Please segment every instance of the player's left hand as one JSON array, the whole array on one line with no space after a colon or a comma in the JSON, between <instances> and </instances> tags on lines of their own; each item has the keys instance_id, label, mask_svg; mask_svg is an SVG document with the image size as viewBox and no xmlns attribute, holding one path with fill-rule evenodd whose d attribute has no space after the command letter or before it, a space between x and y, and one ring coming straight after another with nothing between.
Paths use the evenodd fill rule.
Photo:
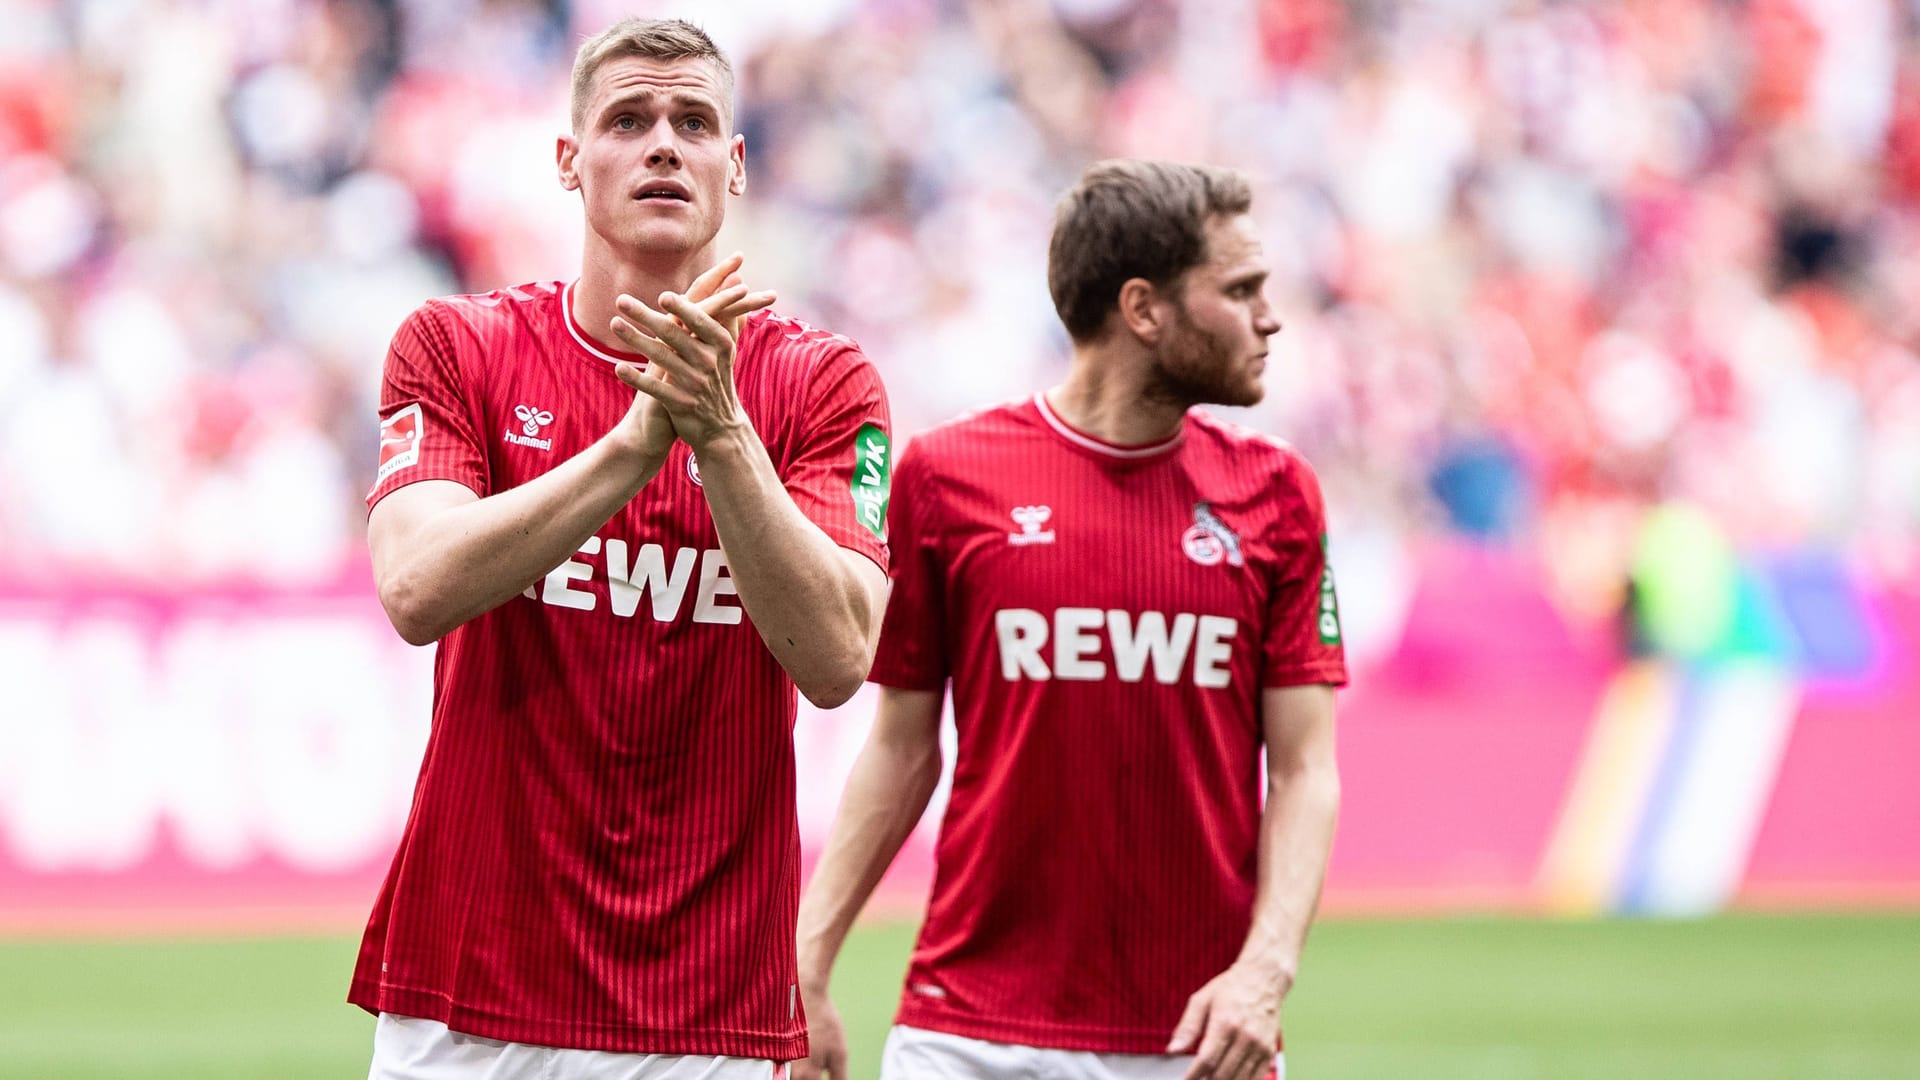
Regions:
<instances>
[{"instance_id":1,"label":"player's left hand","mask_svg":"<svg viewBox=\"0 0 1920 1080\"><path fill-rule=\"evenodd\" d=\"M1262 1080L1272 1068L1280 1034L1279 1007L1285 989L1282 980L1257 965L1237 963L1192 994L1167 1050L1169 1054L1196 1053L1195 1060L1183 1080Z\"/></svg>"},{"instance_id":2,"label":"player's left hand","mask_svg":"<svg viewBox=\"0 0 1920 1080\"><path fill-rule=\"evenodd\" d=\"M631 385L658 401L671 416L675 430L697 453L715 438L747 425L732 378L736 342L731 330L706 311L701 304L681 293L661 293L658 310L625 293L617 298L613 331L628 347L649 357L648 369Z\"/></svg>"},{"instance_id":3,"label":"player's left hand","mask_svg":"<svg viewBox=\"0 0 1920 1080\"><path fill-rule=\"evenodd\" d=\"M741 337L747 315L775 303L778 295L772 291L752 292L745 287L741 273L745 256L736 252L699 275L689 285L683 295L696 303L718 322L727 328L736 341Z\"/></svg>"}]
</instances>

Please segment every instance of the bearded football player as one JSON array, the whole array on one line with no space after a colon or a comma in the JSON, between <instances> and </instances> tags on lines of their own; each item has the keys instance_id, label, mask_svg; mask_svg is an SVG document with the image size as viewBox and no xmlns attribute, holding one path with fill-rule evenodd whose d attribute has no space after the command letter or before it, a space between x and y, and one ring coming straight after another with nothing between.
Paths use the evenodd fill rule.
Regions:
<instances>
[{"instance_id":1,"label":"bearded football player","mask_svg":"<svg viewBox=\"0 0 1920 1080\"><path fill-rule=\"evenodd\" d=\"M951 688L958 739L951 794L939 832L934 887L881 1066L885 1080L1009 1077L1255 1080L1282 1072L1280 1007L1294 980L1328 858L1340 792L1334 754L1334 690L1346 677L1320 488L1306 460L1284 443L1215 418L1196 405L1254 405L1277 321L1263 290L1268 272L1245 178L1223 169L1117 160L1093 166L1060 204L1049 254L1049 290L1074 347L1066 381L1030 398L962 418L914 439L895 472L892 593L872 678L882 689L875 726L856 764L826 851L802 903L798 946L813 1052L795 1076L845 1080L846 1039L825 988L834 958L854 918L923 811L942 769L938 733L944 691Z\"/></svg>"}]
</instances>

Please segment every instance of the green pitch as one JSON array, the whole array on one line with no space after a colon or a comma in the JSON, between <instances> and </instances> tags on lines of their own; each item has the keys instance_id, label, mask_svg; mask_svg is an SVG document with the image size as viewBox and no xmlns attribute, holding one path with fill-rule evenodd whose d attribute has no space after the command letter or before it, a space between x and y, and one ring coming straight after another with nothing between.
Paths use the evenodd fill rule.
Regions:
<instances>
[{"instance_id":1,"label":"green pitch","mask_svg":"<svg viewBox=\"0 0 1920 1080\"><path fill-rule=\"evenodd\" d=\"M1557 923L1504 920L1334 921L1316 929L1301 984L1285 1008L1291 1080L1622 1080L1920 1079L1920 915L1913 916L1731 917L1700 921ZM286 1080L364 1077L372 1020L341 1002L355 944L347 938L172 942L0 942L0 1078L177 1078L181 1080ZM851 938L835 991L855 1043L855 1078L872 1078L912 934L907 926L864 927Z\"/></svg>"}]
</instances>

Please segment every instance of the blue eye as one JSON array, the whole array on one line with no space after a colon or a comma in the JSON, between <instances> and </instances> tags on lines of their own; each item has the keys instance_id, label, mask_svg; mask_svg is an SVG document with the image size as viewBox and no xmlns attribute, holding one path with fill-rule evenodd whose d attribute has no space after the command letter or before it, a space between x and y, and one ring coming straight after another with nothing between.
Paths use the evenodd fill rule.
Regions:
<instances>
[{"instance_id":1,"label":"blue eye","mask_svg":"<svg viewBox=\"0 0 1920 1080\"><path fill-rule=\"evenodd\" d=\"M637 126L633 117L629 115L622 115L614 120L614 126L624 130L630 130Z\"/></svg>"},{"instance_id":2,"label":"blue eye","mask_svg":"<svg viewBox=\"0 0 1920 1080\"><path fill-rule=\"evenodd\" d=\"M699 117L691 117L684 121L683 126L692 131L705 131L707 127L706 121Z\"/></svg>"}]
</instances>

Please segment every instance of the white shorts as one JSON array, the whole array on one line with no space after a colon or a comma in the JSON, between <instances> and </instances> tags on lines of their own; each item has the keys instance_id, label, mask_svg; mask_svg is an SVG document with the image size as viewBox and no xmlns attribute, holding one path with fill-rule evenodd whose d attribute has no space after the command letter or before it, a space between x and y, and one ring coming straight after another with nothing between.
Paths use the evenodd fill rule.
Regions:
<instances>
[{"instance_id":1,"label":"white shorts","mask_svg":"<svg viewBox=\"0 0 1920 1080\"><path fill-rule=\"evenodd\" d=\"M451 1031L441 1022L383 1013L377 1019L369 1080L788 1080L788 1063L757 1059L717 1056L628 1053L559 1048L481 1038Z\"/></svg>"},{"instance_id":2,"label":"white shorts","mask_svg":"<svg viewBox=\"0 0 1920 1080\"><path fill-rule=\"evenodd\" d=\"M1180 1080L1192 1064L1193 1055L1103 1053L1042 1048L981 1040L896 1024L886 1042L881 1067L881 1080ZM1285 1080L1284 1054L1275 1054L1275 1080Z\"/></svg>"}]
</instances>

